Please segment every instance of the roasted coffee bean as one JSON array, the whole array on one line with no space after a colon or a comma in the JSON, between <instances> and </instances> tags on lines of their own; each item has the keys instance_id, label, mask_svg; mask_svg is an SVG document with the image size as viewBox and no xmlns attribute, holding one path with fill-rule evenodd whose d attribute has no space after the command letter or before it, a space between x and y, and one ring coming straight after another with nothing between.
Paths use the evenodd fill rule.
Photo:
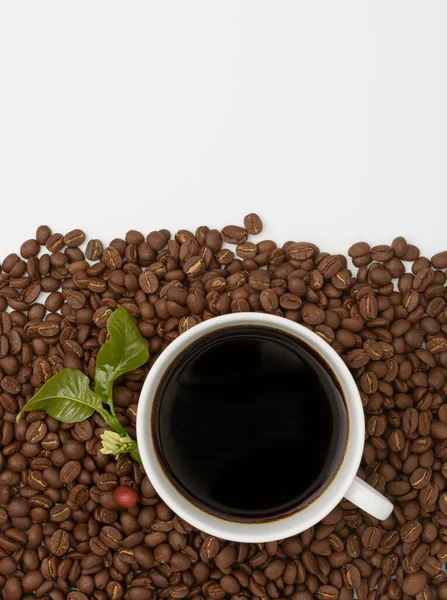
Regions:
<instances>
[{"instance_id":1,"label":"roasted coffee bean","mask_svg":"<svg viewBox=\"0 0 447 600\"><path fill-rule=\"evenodd\" d=\"M57 529L53 534L50 541L50 549L53 555L60 557L64 555L68 551L70 544L69 538L69 534L65 531L61 529Z\"/></svg>"},{"instance_id":2,"label":"roasted coffee bean","mask_svg":"<svg viewBox=\"0 0 447 600\"><path fill-rule=\"evenodd\" d=\"M329 585L322 585L317 589L316 593L316 597L320 600L337 600L339 597L339 591L336 587Z\"/></svg>"},{"instance_id":3,"label":"roasted coffee bean","mask_svg":"<svg viewBox=\"0 0 447 600\"><path fill-rule=\"evenodd\" d=\"M20 249L20 253L24 259L28 259L39 254L40 248L40 244L34 239L30 239L22 244Z\"/></svg>"},{"instance_id":4,"label":"roasted coffee bean","mask_svg":"<svg viewBox=\"0 0 447 600\"><path fill-rule=\"evenodd\" d=\"M325 319L325 315L324 310L317 306L313 304L305 304L301 309L301 313L303 321L308 325L318 325L323 323Z\"/></svg>"},{"instance_id":5,"label":"roasted coffee bean","mask_svg":"<svg viewBox=\"0 0 447 600\"><path fill-rule=\"evenodd\" d=\"M376 297L372 294L369 294L362 297L359 304L359 308L360 314L365 321L371 321L377 318L378 312L378 306Z\"/></svg>"},{"instance_id":6,"label":"roasted coffee bean","mask_svg":"<svg viewBox=\"0 0 447 600\"><path fill-rule=\"evenodd\" d=\"M352 368L359 368L363 367L367 365L370 359L369 349L363 348L359 348L350 351L347 355L347 361L348 365Z\"/></svg>"},{"instance_id":7,"label":"roasted coffee bean","mask_svg":"<svg viewBox=\"0 0 447 600\"><path fill-rule=\"evenodd\" d=\"M81 464L77 461L68 461L62 468L60 472L60 479L63 484L71 483L73 481L80 475L82 468Z\"/></svg>"},{"instance_id":8,"label":"roasted coffee bean","mask_svg":"<svg viewBox=\"0 0 447 600\"><path fill-rule=\"evenodd\" d=\"M121 257L120 253L114 246L110 245L110 246L104 249L102 255L101 259L104 263L108 269L113 270L121 268L123 261L122 257Z\"/></svg>"},{"instance_id":9,"label":"roasted coffee bean","mask_svg":"<svg viewBox=\"0 0 447 600\"><path fill-rule=\"evenodd\" d=\"M58 523L65 521L70 518L72 514L72 510L68 505L64 504L60 504L53 507L50 512L50 517L51 521Z\"/></svg>"},{"instance_id":10,"label":"roasted coffee bean","mask_svg":"<svg viewBox=\"0 0 447 600\"><path fill-rule=\"evenodd\" d=\"M81 245L85 240L85 234L81 229L75 229L65 235L63 239L64 239L64 243L67 247L71 248L75 248Z\"/></svg>"},{"instance_id":11,"label":"roasted coffee bean","mask_svg":"<svg viewBox=\"0 0 447 600\"><path fill-rule=\"evenodd\" d=\"M318 247L313 244L306 242L299 242L290 244L287 249L289 256L295 260L304 260L312 258L318 254Z\"/></svg>"},{"instance_id":12,"label":"roasted coffee bean","mask_svg":"<svg viewBox=\"0 0 447 600\"><path fill-rule=\"evenodd\" d=\"M378 548L381 542L382 536L379 527L367 527L363 533L362 538L362 543L365 548L374 550Z\"/></svg>"},{"instance_id":13,"label":"roasted coffee bean","mask_svg":"<svg viewBox=\"0 0 447 600\"><path fill-rule=\"evenodd\" d=\"M250 213L244 217L244 226L247 231L252 235L256 235L262 232L263 225L261 220L259 216L255 213Z\"/></svg>"},{"instance_id":14,"label":"roasted coffee bean","mask_svg":"<svg viewBox=\"0 0 447 600\"><path fill-rule=\"evenodd\" d=\"M95 261L100 259L102 255L103 250L103 246L100 240L96 239L91 239L88 243L86 248L85 255L88 260Z\"/></svg>"},{"instance_id":15,"label":"roasted coffee bean","mask_svg":"<svg viewBox=\"0 0 447 600\"><path fill-rule=\"evenodd\" d=\"M197 255L198 256L193 256L185 261L183 268L184 273L189 277L198 277L204 270L206 265L204 261L201 256Z\"/></svg>"},{"instance_id":16,"label":"roasted coffee bean","mask_svg":"<svg viewBox=\"0 0 447 600\"><path fill-rule=\"evenodd\" d=\"M260 297L261 306L266 312L271 313L275 312L278 307L279 303L278 297L276 293L271 289L266 289L261 292Z\"/></svg>"},{"instance_id":17,"label":"roasted coffee bean","mask_svg":"<svg viewBox=\"0 0 447 600\"><path fill-rule=\"evenodd\" d=\"M433 256L431 260L432 264L435 269L443 269L447 268L447 251L443 251L438 253Z\"/></svg>"},{"instance_id":18,"label":"roasted coffee bean","mask_svg":"<svg viewBox=\"0 0 447 600\"><path fill-rule=\"evenodd\" d=\"M248 233L246 229L238 226L230 225L225 227L221 230L221 234L223 241L233 244L240 244L244 243L247 239L247 233Z\"/></svg>"},{"instance_id":19,"label":"roasted coffee bean","mask_svg":"<svg viewBox=\"0 0 447 600\"><path fill-rule=\"evenodd\" d=\"M422 526L420 522L415 520L411 520L413 521L409 521L402 526L400 535L403 542L413 542L418 539L422 532Z\"/></svg>"},{"instance_id":20,"label":"roasted coffee bean","mask_svg":"<svg viewBox=\"0 0 447 600\"><path fill-rule=\"evenodd\" d=\"M364 242L357 242L350 247L348 251L348 255L353 258L358 258L362 256L367 255L370 251L370 246L368 243Z\"/></svg>"},{"instance_id":21,"label":"roasted coffee bean","mask_svg":"<svg viewBox=\"0 0 447 600\"><path fill-rule=\"evenodd\" d=\"M51 234L51 230L48 226L44 225L42 225L37 228L35 237L37 242L42 245L44 245Z\"/></svg>"},{"instance_id":22,"label":"roasted coffee bean","mask_svg":"<svg viewBox=\"0 0 447 600\"><path fill-rule=\"evenodd\" d=\"M323 275L325 279L329 279L335 275L343 268L342 263L339 256L328 255L320 261L317 268Z\"/></svg>"},{"instance_id":23,"label":"roasted coffee bean","mask_svg":"<svg viewBox=\"0 0 447 600\"><path fill-rule=\"evenodd\" d=\"M421 489L429 485L431 478L432 473L431 469L419 467L412 474L410 478L410 482L413 488L417 489Z\"/></svg>"},{"instance_id":24,"label":"roasted coffee bean","mask_svg":"<svg viewBox=\"0 0 447 600\"><path fill-rule=\"evenodd\" d=\"M106 526L101 529L100 535L100 539L105 546L112 549L118 549L120 545L122 540L122 536L120 532L115 528L110 526Z\"/></svg>"},{"instance_id":25,"label":"roasted coffee bean","mask_svg":"<svg viewBox=\"0 0 447 600\"><path fill-rule=\"evenodd\" d=\"M148 243L153 250L158 251L162 250L166 244L166 239L162 232L158 231L152 231L146 238Z\"/></svg>"},{"instance_id":26,"label":"roasted coffee bean","mask_svg":"<svg viewBox=\"0 0 447 600\"><path fill-rule=\"evenodd\" d=\"M105 491L109 491L114 489L118 484L118 480L117 476L113 473L103 473L99 475L96 485L99 489Z\"/></svg>"},{"instance_id":27,"label":"roasted coffee bean","mask_svg":"<svg viewBox=\"0 0 447 600\"><path fill-rule=\"evenodd\" d=\"M411 573L405 577L402 583L402 589L404 593L410 596L414 596L421 591L423 587L427 584L428 580L427 574L423 571L419 571L415 573Z\"/></svg>"},{"instance_id":28,"label":"roasted coffee bean","mask_svg":"<svg viewBox=\"0 0 447 600\"><path fill-rule=\"evenodd\" d=\"M43 421L34 421L28 428L26 432L26 438L28 442L35 443L41 442L45 437L47 433L48 429L47 428L47 424Z\"/></svg>"},{"instance_id":29,"label":"roasted coffee bean","mask_svg":"<svg viewBox=\"0 0 447 600\"><path fill-rule=\"evenodd\" d=\"M352 564L348 564L341 569L344 586L349 589L356 589L360 586L361 580L361 575L359 570L356 566Z\"/></svg>"}]
</instances>

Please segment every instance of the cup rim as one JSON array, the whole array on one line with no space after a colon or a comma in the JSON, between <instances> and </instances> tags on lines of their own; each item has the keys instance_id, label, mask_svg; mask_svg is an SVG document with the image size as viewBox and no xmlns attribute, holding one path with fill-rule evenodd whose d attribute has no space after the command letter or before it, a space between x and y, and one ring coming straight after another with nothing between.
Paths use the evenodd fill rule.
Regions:
<instances>
[{"instance_id":1,"label":"cup rim","mask_svg":"<svg viewBox=\"0 0 447 600\"><path fill-rule=\"evenodd\" d=\"M314 525L330 513L345 495L357 472L363 452L365 429L362 403L359 392L352 376L342 359L320 336L299 324L282 317L261 313L233 313L212 318L195 326L174 340L156 360L147 376L140 393L136 426L139 451L146 473L158 494L174 512L190 524L207 533L233 541L257 543L278 540L298 534ZM345 452L337 471L330 482L312 502L296 512L266 522L236 522L208 513L187 499L171 481L158 461L153 439L150 433L153 401L162 378L167 368L186 346L206 335L221 328L241 325L262 325L278 329L302 340L311 346L331 367L342 390L348 414L349 424Z\"/></svg>"}]
</instances>

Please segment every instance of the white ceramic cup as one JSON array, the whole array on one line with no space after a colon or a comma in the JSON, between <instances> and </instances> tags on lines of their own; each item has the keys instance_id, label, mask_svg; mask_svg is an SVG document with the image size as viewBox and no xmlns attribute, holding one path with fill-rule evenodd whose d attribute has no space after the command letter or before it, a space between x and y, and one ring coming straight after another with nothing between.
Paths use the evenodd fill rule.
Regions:
<instances>
[{"instance_id":1,"label":"white ceramic cup","mask_svg":"<svg viewBox=\"0 0 447 600\"><path fill-rule=\"evenodd\" d=\"M137 436L140 454L147 474L158 494L175 513L197 528L215 536L233 541L252 542L264 542L282 539L299 533L313 526L327 515L345 497L366 512L381 520L386 519L394 509L390 501L356 476L363 452L365 430L363 408L357 387L346 365L333 349L319 336L298 324L281 317L259 313L240 313L216 317L197 325L180 336L161 354L152 367L142 389L139 401L137 424ZM293 513L264 522L236 522L229 518L221 518L192 503L171 482L157 456L152 433L152 408L158 387L167 369L186 347L208 334L224 328L246 326L248 325L269 327L286 333L311 346L327 364L336 377L346 404L348 419L348 432L345 452L338 470L314 500Z\"/></svg>"}]
</instances>

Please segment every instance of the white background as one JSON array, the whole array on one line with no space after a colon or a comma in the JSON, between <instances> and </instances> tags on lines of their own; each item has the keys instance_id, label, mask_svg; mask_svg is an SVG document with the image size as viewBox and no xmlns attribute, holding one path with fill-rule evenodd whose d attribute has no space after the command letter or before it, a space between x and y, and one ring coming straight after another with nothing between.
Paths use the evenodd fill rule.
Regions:
<instances>
[{"instance_id":1,"label":"white background","mask_svg":"<svg viewBox=\"0 0 447 600\"><path fill-rule=\"evenodd\" d=\"M170 229L239 224L246 213L257 210L267 224L265 235L282 242L288 239L316 241L322 249L342 251L359 238L385 243L399 233L420 246L426 255L446 248L447 136L447 60L446 3L441 0L308 1L131 1L98 0L0 2L0 258L18 249L21 241L33 236L36 226L46 222L62 233L77 226L105 242L133 227L146 232L163 227Z\"/></svg>"}]
</instances>

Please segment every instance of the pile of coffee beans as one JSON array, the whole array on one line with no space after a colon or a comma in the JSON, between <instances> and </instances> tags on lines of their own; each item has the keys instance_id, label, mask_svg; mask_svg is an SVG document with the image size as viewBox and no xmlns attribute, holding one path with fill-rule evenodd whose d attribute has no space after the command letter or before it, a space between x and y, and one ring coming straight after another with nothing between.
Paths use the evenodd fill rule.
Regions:
<instances>
[{"instance_id":1,"label":"pile of coffee beans","mask_svg":"<svg viewBox=\"0 0 447 600\"><path fill-rule=\"evenodd\" d=\"M104 247L99 239L91 239L83 250L86 235L77 229L63 235L43 226L15 253L4 258L0 274L0 592L3 600L68 600L225 599L351 600L447 599L445 564L447 557L447 299L446 286L447 250L429 258L400 236L390 244L371 247L365 242L356 243L347 250L355 269L348 268L347 256L324 253L314 243L289 241L281 246L271 240L251 241L248 236L262 233L261 219L253 213L244 219L244 226L234 225L218 230L202 226L195 231L154 231L146 235L134 230ZM93 377L97 351L106 338L107 319L119 303L134 317L151 350L150 364L119 379L113 393L120 420L133 436L139 395L147 370L167 346L182 333L204 320L229 312L264 311L298 322L318 333L345 360L359 386L365 413L367 436L360 476L395 503L393 515L381 523L344 500L319 524L295 537L266 544L231 543L196 530L173 513L158 497L141 468L126 456L117 460L99 452L104 424L97 415L76 425L64 425L42 412L30 412L16 424L17 412L42 384L64 367L80 369ZM119 486L134 487L140 502L125 510L115 502L114 491ZM266 486L277 484L266 475Z\"/></svg>"}]
</instances>

